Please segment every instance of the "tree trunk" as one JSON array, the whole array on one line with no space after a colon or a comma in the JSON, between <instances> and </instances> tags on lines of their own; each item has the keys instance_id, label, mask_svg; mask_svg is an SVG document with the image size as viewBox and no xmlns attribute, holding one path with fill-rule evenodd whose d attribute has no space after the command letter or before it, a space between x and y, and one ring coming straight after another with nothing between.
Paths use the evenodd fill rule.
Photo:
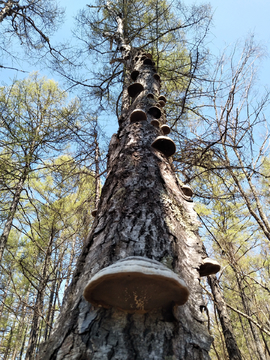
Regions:
<instances>
[{"instance_id":1,"label":"tree trunk","mask_svg":"<svg viewBox=\"0 0 270 360\"><path fill-rule=\"evenodd\" d=\"M199 282L199 267L205 254L198 233L198 225L192 202L184 195L168 158L160 152L151 147L153 140L160 134L160 130L150 124L153 117L148 113L146 121L130 122L130 114L135 109L142 109L147 113L154 101L146 96L151 93L158 97L160 86L159 77L153 78L155 71L151 65L144 65L142 60L135 61L143 54L139 51L134 51L129 64L129 70L135 66L139 73L138 80L143 86L145 90L134 98L132 104L124 100L118 135L114 134L110 144L108 158L108 175L102 191L96 218L76 267L72 282L66 294L56 330L52 334L46 346L40 353L40 358L45 360L78 359L160 359L205 360L210 358L208 354L212 339L205 325L205 319L200 309L205 306ZM107 309L93 306L84 299L83 292L90 278L100 270L128 256L141 256L158 261L166 265L181 277L185 281L190 293L187 303L182 306L176 306L168 310L156 310L143 314L137 313L129 314L115 308ZM166 123L164 111L160 123ZM124 89L123 99L127 99L127 89Z\"/></svg>"},{"instance_id":2,"label":"tree trunk","mask_svg":"<svg viewBox=\"0 0 270 360\"><path fill-rule=\"evenodd\" d=\"M262 342L261 341L258 330L255 325L254 323L249 320L248 320L253 338L255 346L256 346L257 354L260 360L267 360L263 350ZM250 310L249 301L246 296L240 275L233 265L232 267L233 269L235 274L239 290L240 295L245 313L250 316L252 316L252 312Z\"/></svg>"},{"instance_id":3,"label":"tree trunk","mask_svg":"<svg viewBox=\"0 0 270 360\"><path fill-rule=\"evenodd\" d=\"M48 277L50 262L52 251L52 246L54 238L55 232L54 234L54 229L52 226L50 237L45 256L41 277L38 288L34 308L34 312L31 327L27 350L25 360L30 360L34 359L37 348L39 332L40 320L41 315L43 312L42 310L44 301L45 291L48 281Z\"/></svg>"},{"instance_id":4,"label":"tree trunk","mask_svg":"<svg viewBox=\"0 0 270 360\"><path fill-rule=\"evenodd\" d=\"M223 333L225 340L226 346L230 360L241 360L242 358L241 354L238 347L234 336L230 318L227 311L227 307L221 292L218 281L215 275L210 275L208 278L208 282L211 288L218 314L222 328Z\"/></svg>"},{"instance_id":5,"label":"tree trunk","mask_svg":"<svg viewBox=\"0 0 270 360\"><path fill-rule=\"evenodd\" d=\"M99 150L99 146L97 138L97 132L96 130L94 134L95 152L95 207L97 208L98 206L100 194L100 183L99 166L99 159L100 155Z\"/></svg>"},{"instance_id":6,"label":"tree trunk","mask_svg":"<svg viewBox=\"0 0 270 360\"><path fill-rule=\"evenodd\" d=\"M13 336L13 327L11 327L11 331L10 331L7 345L5 351L3 358L3 360L7 360L8 358L8 356L11 350L11 343Z\"/></svg>"},{"instance_id":7,"label":"tree trunk","mask_svg":"<svg viewBox=\"0 0 270 360\"><path fill-rule=\"evenodd\" d=\"M20 178L18 183L17 183L15 192L12 201L7 219L5 223L4 228L2 234L0 238L0 263L1 263L4 250L5 249L9 234L10 233L14 217L20 200L20 196L23 189L23 186L28 174L29 170L29 165L26 165Z\"/></svg>"}]
</instances>

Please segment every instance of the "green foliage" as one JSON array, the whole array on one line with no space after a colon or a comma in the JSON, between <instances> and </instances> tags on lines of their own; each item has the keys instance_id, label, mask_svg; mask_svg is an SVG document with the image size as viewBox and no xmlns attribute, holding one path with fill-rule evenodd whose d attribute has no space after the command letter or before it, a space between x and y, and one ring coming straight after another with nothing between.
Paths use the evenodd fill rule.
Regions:
<instances>
[{"instance_id":1,"label":"green foliage","mask_svg":"<svg viewBox=\"0 0 270 360\"><path fill-rule=\"evenodd\" d=\"M85 237L88 233L92 222L91 211L95 208L94 200L95 190L93 173L84 167L79 167L71 156L63 155L53 160L47 161L44 167L39 169L32 173L27 186L32 198L22 198L21 211L17 212L16 223L20 223L20 229L16 226L12 231L9 238L9 251L5 253L4 264L9 264L5 272L2 272L2 287L7 293L6 297L1 296L4 301L3 312L0 322L2 329L7 329L2 336L2 355L5 347L9 340L10 329L13 329L11 348L22 347L23 338L21 329L26 332L26 339L28 339L31 326L26 327L25 318L32 319L37 290L41 291L40 284L45 281L45 288L42 312L40 316L40 329L41 340L44 336L46 327L45 320L49 313L50 295L56 298L62 298L62 292L69 281L76 262L76 257L81 251ZM50 319L56 318L60 304L56 301L50 311ZM10 318L10 309L16 310L16 321L12 322ZM53 291L52 285L56 280L56 285Z\"/></svg>"},{"instance_id":2,"label":"green foliage","mask_svg":"<svg viewBox=\"0 0 270 360\"><path fill-rule=\"evenodd\" d=\"M42 155L51 151L51 156L53 156L57 150L63 149L63 147L72 137L72 127L76 125L76 119L78 116L79 103L76 99L71 101L67 105L67 94L61 90L55 81L40 77L35 73L25 80L16 81L11 87L0 87L0 145L4 154L9 156L14 162L18 162L22 164L37 163Z\"/></svg>"}]
</instances>

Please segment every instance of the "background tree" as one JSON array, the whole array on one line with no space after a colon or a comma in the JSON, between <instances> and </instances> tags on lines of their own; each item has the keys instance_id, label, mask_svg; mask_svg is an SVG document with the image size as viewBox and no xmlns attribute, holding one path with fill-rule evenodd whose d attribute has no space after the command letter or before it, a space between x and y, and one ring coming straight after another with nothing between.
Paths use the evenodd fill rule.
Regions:
<instances>
[{"instance_id":1,"label":"background tree","mask_svg":"<svg viewBox=\"0 0 270 360\"><path fill-rule=\"evenodd\" d=\"M66 106L65 101L67 95L59 89L56 83L50 80L41 79L35 74L31 78L21 81L17 81L12 87L1 87L0 101L1 111L0 145L5 156L5 165L13 170L9 170L9 176L13 175L13 186L11 190L11 204L5 221L0 239L0 259L1 259L12 225L13 220L16 212L25 183L31 171L34 171L37 165L42 163L44 159L43 156L50 151L52 156L69 143L73 134L77 121L78 104L75 100ZM8 159L8 166L6 163L6 159Z\"/></svg>"},{"instance_id":2,"label":"background tree","mask_svg":"<svg viewBox=\"0 0 270 360\"><path fill-rule=\"evenodd\" d=\"M40 0L36 1L26 0L7 0L0 3L0 18L1 40L0 45L1 61L0 68L9 69L18 69L18 63L21 59L23 55L31 55L31 60L33 64L33 55L40 59L44 56L44 50L52 53L57 51L51 45L50 37L55 31L63 19L63 9L60 8L55 0ZM19 53L17 49L18 44L21 51ZM15 62L14 68L10 65ZM59 53L59 48L57 52Z\"/></svg>"},{"instance_id":3,"label":"background tree","mask_svg":"<svg viewBox=\"0 0 270 360\"><path fill-rule=\"evenodd\" d=\"M243 357L265 359L269 357L269 326L266 313L257 310L264 308L263 302L267 301L269 293L262 283L266 260L263 249L269 244L268 231L267 209L265 205L263 183L269 178L264 166L269 155L268 142L269 137L267 116L269 101L269 91L256 89L256 76L257 64L261 54L252 37L242 46L240 54L235 47L230 57L222 56L217 64L211 86L205 94L212 100L204 105L209 106L207 121L205 115L201 120L198 115L198 123L205 124L205 128L194 128L196 139L181 150L183 155L179 164L187 181L196 183L196 191L207 208L202 205L198 207L207 230L207 249L214 251L215 255L224 266L219 281L229 312L236 338ZM218 310L220 304L215 304Z\"/></svg>"},{"instance_id":4,"label":"background tree","mask_svg":"<svg viewBox=\"0 0 270 360\"><path fill-rule=\"evenodd\" d=\"M62 298L62 292L69 282L74 264L84 242L84 236L89 230L92 220L91 212L95 205L95 192L94 175L85 168L76 166L74 160L69 156L63 156L46 164L46 168L41 169L32 174L26 190L33 196L21 199L23 211L18 213L15 221L20 223L20 229L12 230L10 237L10 251L5 253L3 259L4 266L9 262L9 266L2 273L2 284L6 283L5 290L7 295L2 299L3 310L1 318L1 323L6 332L2 334L3 353L10 339L9 335L12 329L12 340L9 344L9 354L19 353L27 358L34 358L40 342L46 340L50 333L54 319L58 313ZM16 321L12 324L10 317L12 307L16 313Z\"/></svg>"}]
</instances>

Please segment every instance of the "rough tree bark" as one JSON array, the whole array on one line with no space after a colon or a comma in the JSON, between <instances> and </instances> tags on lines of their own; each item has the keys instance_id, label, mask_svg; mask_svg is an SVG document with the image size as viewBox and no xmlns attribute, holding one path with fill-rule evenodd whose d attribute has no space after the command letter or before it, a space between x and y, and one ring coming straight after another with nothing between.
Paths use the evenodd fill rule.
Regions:
<instances>
[{"instance_id":1,"label":"rough tree bark","mask_svg":"<svg viewBox=\"0 0 270 360\"><path fill-rule=\"evenodd\" d=\"M208 354L212 339L206 327L207 320L202 312L206 305L203 299L199 279L199 269L205 254L198 232L198 224L191 199L184 195L169 158L151 146L154 139L162 132L151 124L153 117L147 112L156 101L146 96L150 93L157 98L160 92L160 82L153 66L143 64L143 51L130 48L122 44L123 59L126 59L126 71L128 75L135 69L140 73L135 81L143 85L144 90L130 101L126 81L123 90L122 111L119 121L119 130L111 139L108 156L108 175L102 191L94 224L78 262L72 282L67 291L56 327L49 340L40 352L40 358L45 360L78 359L168 359L203 360L210 359ZM156 260L166 265L184 280L190 292L189 300L184 306L172 307L170 311L158 310L143 314L128 314L115 308L107 309L95 307L86 301L83 296L83 291L90 278L100 270L128 256L141 256ZM130 122L130 115L134 109L140 109L147 113L147 121ZM164 124L167 120L163 110L160 122Z\"/></svg>"}]
</instances>

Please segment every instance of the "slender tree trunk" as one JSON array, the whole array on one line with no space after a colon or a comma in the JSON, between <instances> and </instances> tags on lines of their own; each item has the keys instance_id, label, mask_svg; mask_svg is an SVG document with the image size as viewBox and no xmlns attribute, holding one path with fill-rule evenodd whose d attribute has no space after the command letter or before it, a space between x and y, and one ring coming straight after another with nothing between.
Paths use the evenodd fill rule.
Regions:
<instances>
[{"instance_id":1,"label":"slender tree trunk","mask_svg":"<svg viewBox=\"0 0 270 360\"><path fill-rule=\"evenodd\" d=\"M100 194L100 185L99 166L99 155L100 157L99 149L99 145L97 139L97 132L96 130L94 135L95 139L95 142L94 140L95 146L95 207L97 208L98 206Z\"/></svg>"},{"instance_id":2,"label":"slender tree trunk","mask_svg":"<svg viewBox=\"0 0 270 360\"><path fill-rule=\"evenodd\" d=\"M52 249L52 245L54 237L54 230L52 227L48 245L44 261L40 282L38 288L34 309L34 311L29 339L25 360L32 360L35 355L38 342L39 328L40 320L40 316L43 312L43 306L45 291L47 285L48 277L48 268L51 257Z\"/></svg>"},{"instance_id":3,"label":"slender tree trunk","mask_svg":"<svg viewBox=\"0 0 270 360\"><path fill-rule=\"evenodd\" d=\"M51 319L53 311L53 307L55 295L56 286L58 271L57 269L55 276L55 278L52 283L50 295L49 302L49 304L46 319L45 330L44 335L44 339L46 342L48 335L49 337L51 323Z\"/></svg>"},{"instance_id":4,"label":"slender tree trunk","mask_svg":"<svg viewBox=\"0 0 270 360\"><path fill-rule=\"evenodd\" d=\"M8 294L10 282L11 282L12 276L11 272L9 272L9 276L6 284L5 285L5 290L4 294L3 294L1 299L0 314L0 319L1 319L3 314L5 303L6 298ZM3 282L4 284L4 281Z\"/></svg>"},{"instance_id":5,"label":"slender tree trunk","mask_svg":"<svg viewBox=\"0 0 270 360\"><path fill-rule=\"evenodd\" d=\"M64 290L64 292L65 294L68 287L71 276L72 270L72 264L74 260L75 252L76 236L73 236L72 239L72 246L70 254L69 263L67 269L66 280Z\"/></svg>"},{"instance_id":6,"label":"slender tree trunk","mask_svg":"<svg viewBox=\"0 0 270 360\"><path fill-rule=\"evenodd\" d=\"M35 357L34 356L36 350L38 338L38 333L40 321L40 315L42 312L44 294L45 288L45 283L43 279L40 284L39 286L35 304L34 308L34 312L31 325L31 329L29 339L28 346L25 359L27 360L31 360Z\"/></svg>"},{"instance_id":7,"label":"slender tree trunk","mask_svg":"<svg viewBox=\"0 0 270 360\"><path fill-rule=\"evenodd\" d=\"M215 304L218 314L222 328L223 333L225 340L226 346L230 360L241 360L242 358L240 351L236 342L235 335L234 337L231 321L227 311L227 307L220 289L218 281L216 275L209 275L208 278L208 282L211 288L212 293L214 298Z\"/></svg>"},{"instance_id":8,"label":"slender tree trunk","mask_svg":"<svg viewBox=\"0 0 270 360\"><path fill-rule=\"evenodd\" d=\"M130 123L130 115L134 109L142 109L147 113L153 102L146 94L159 95L160 83L152 66L144 65L142 61L135 61L142 55L140 51L134 51L131 55L129 69L136 65L139 72L138 81L144 86L144 91L135 98L132 103L123 103L118 134L113 135L110 145L108 157L108 175L101 195L97 214L92 231L87 238L87 242L78 261L72 282L66 294L56 328L46 345L40 353L40 358L45 360L80 359L119 359L123 360L140 359L156 359L209 360L208 354L212 339L208 332L201 309L205 306L199 281L199 268L205 255L201 241L198 236L198 224L192 203L183 193L171 165L171 161L164 155L151 147L153 140L160 134L160 130L151 125L152 116L148 113L147 120ZM128 314L115 308L107 309L93 306L84 299L83 294L84 289L91 277L100 270L128 256L141 256L156 260L168 266L184 280L190 292L189 300L185 305L172 308L170 311L157 310L144 314ZM161 123L165 123L166 119L163 112ZM128 97L125 89L123 99Z\"/></svg>"},{"instance_id":9,"label":"slender tree trunk","mask_svg":"<svg viewBox=\"0 0 270 360\"><path fill-rule=\"evenodd\" d=\"M24 302L22 302L22 307L20 311L20 316L19 314L20 321L18 325L17 323L17 326L19 330L17 330L16 342L12 357L12 359L10 360L15 360L20 347L22 346L21 344L24 334L25 322L26 308L26 304L29 298L30 290L30 286L29 284L27 291Z\"/></svg>"},{"instance_id":10,"label":"slender tree trunk","mask_svg":"<svg viewBox=\"0 0 270 360\"><path fill-rule=\"evenodd\" d=\"M255 325L249 320L248 320L256 348L258 356L260 360L267 360L263 350L262 343L260 338L259 333ZM242 280L238 272L235 268L236 267L232 267L236 276L236 278L239 290L240 295L244 309L247 315L251 316L251 313L249 304L243 287Z\"/></svg>"},{"instance_id":11,"label":"slender tree trunk","mask_svg":"<svg viewBox=\"0 0 270 360\"><path fill-rule=\"evenodd\" d=\"M11 349L11 343L13 336L13 327L11 327L11 332L10 330L8 341L4 355L3 360L7 360Z\"/></svg>"},{"instance_id":12,"label":"slender tree trunk","mask_svg":"<svg viewBox=\"0 0 270 360\"><path fill-rule=\"evenodd\" d=\"M2 234L0 238L0 263L1 263L4 250L5 249L9 234L10 233L15 214L17 209L20 198L21 193L23 189L23 186L27 177L29 170L28 171L29 167L30 166L26 165L20 178L16 186L16 188L12 201L7 219L5 223L4 228Z\"/></svg>"},{"instance_id":13,"label":"slender tree trunk","mask_svg":"<svg viewBox=\"0 0 270 360\"><path fill-rule=\"evenodd\" d=\"M238 314L240 324L244 335L245 341L249 355L249 359L253 359L254 358L253 354L256 353L256 350L254 346L253 341L250 341L252 337L252 334L251 336L250 331L247 331L247 330L240 314Z\"/></svg>"},{"instance_id":14,"label":"slender tree trunk","mask_svg":"<svg viewBox=\"0 0 270 360\"><path fill-rule=\"evenodd\" d=\"M59 291L61 284L60 278L59 280L58 278L55 294L53 304L52 312L50 320L50 326L49 333L48 335L50 336L53 325L55 313L56 307L56 303L58 296ZM60 276L60 270L59 272L59 278Z\"/></svg>"},{"instance_id":15,"label":"slender tree trunk","mask_svg":"<svg viewBox=\"0 0 270 360\"><path fill-rule=\"evenodd\" d=\"M28 325L27 325L25 330L23 340L20 351L19 360L21 360L23 357L24 350L25 346L26 340L28 329Z\"/></svg>"}]
</instances>

